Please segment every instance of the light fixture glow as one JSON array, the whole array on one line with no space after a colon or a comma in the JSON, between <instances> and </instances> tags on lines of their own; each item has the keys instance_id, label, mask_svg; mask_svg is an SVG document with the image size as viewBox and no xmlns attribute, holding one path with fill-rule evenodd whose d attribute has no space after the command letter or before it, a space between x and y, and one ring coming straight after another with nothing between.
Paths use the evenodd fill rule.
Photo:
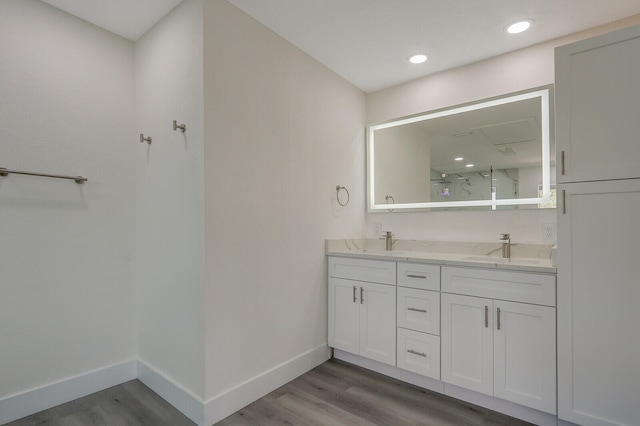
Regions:
<instances>
[{"instance_id":1,"label":"light fixture glow","mask_svg":"<svg viewBox=\"0 0 640 426\"><path fill-rule=\"evenodd\" d=\"M525 31L531 27L532 21L527 19L523 20L521 20L513 23L507 26L505 30L509 33L512 34L516 34L521 33Z\"/></svg>"},{"instance_id":2,"label":"light fixture glow","mask_svg":"<svg viewBox=\"0 0 640 426\"><path fill-rule=\"evenodd\" d=\"M424 62L427 60L427 56L423 54L416 54L418 55L414 55L409 58L409 61L414 64L419 64Z\"/></svg>"},{"instance_id":3,"label":"light fixture glow","mask_svg":"<svg viewBox=\"0 0 640 426\"><path fill-rule=\"evenodd\" d=\"M466 167L469 168L474 167L474 164L467 164Z\"/></svg>"},{"instance_id":4,"label":"light fixture glow","mask_svg":"<svg viewBox=\"0 0 640 426\"><path fill-rule=\"evenodd\" d=\"M456 161L461 161L465 159L462 157L457 157L453 159Z\"/></svg>"}]
</instances>

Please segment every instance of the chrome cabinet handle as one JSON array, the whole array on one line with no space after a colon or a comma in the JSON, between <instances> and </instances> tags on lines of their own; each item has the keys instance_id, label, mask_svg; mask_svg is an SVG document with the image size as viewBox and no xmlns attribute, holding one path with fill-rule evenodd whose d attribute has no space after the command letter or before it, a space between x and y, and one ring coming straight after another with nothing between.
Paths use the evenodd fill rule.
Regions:
<instances>
[{"instance_id":1,"label":"chrome cabinet handle","mask_svg":"<svg viewBox=\"0 0 640 426\"><path fill-rule=\"evenodd\" d=\"M360 302L362 305L364 301L364 297L363 294L364 290L363 287L360 287Z\"/></svg>"},{"instance_id":2,"label":"chrome cabinet handle","mask_svg":"<svg viewBox=\"0 0 640 426\"><path fill-rule=\"evenodd\" d=\"M489 309L488 306L485 306L485 328L488 328L488 313Z\"/></svg>"},{"instance_id":3,"label":"chrome cabinet handle","mask_svg":"<svg viewBox=\"0 0 640 426\"><path fill-rule=\"evenodd\" d=\"M563 189L562 192L562 209L563 215L566 214L566 190Z\"/></svg>"},{"instance_id":4,"label":"chrome cabinet handle","mask_svg":"<svg viewBox=\"0 0 640 426\"><path fill-rule=\"evenodd\" d=\"M423 309L413 308L414 307L411 307L407 308L407 310L412 311L424 313L427 313L427 310Z\"/></svg>"},{"instance_id":5,"label":"chrome cabinet handle","mask_svg":"<svg viewBox=\"0 0 640 426\"><path fill-rule=\"evenodd\" d=\"M499 331L501 327L501 323L500 318L501 312L500 308L497 308L497 328Z\"/></svg>"},{"instance_id":6,"label":"chrome cabinet handle","mask_svg":"<svg viewBox=\"0 0 640 426\"><path fill-rule=\"evenodd\" d=\"M427 357L428 356L424 353L415 351L415 350L410 349L406 351L409 353L423 357Z\"/></svg>"},{"instance_id":7,"label":"chrome cabinet handle","mask_svg":"<svg viewBox=\"0 0 640 426\"><path fill-rule=\"evenodd\" d=\"M406 276L410 278L426 279L428 277L421 275L407 274Z\"/></svg>"},{"instance_id":8,"label":"chrome cabinet handle","mask_svg":"<svg viewBox=\"0 0 640 426\"><path fill-rule=\"evenodd\" d=\"M564 175L565 175L565 152L563 149L561 152L561 174Z\"/></svg>"},{"instance_id":9,"label":"chrome cabinet handle","mask_svg":"<svg viewBox=\"0 0 640 426\"><path fill-rule=\"evenodd\" d=\"M357 299L356 296L356 286L353 286L353 303L355 303Z\"/></svg>"}]
</instances>

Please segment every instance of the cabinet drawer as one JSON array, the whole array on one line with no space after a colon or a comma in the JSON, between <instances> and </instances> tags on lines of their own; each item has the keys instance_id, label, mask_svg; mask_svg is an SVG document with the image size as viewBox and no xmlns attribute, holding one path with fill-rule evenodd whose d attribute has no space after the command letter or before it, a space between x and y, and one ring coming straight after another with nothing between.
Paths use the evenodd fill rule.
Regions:
<instances>
[{"instance_id":1,"label":"cabinet drawer","mask_svg":"<svg viewBox=\"0 0 640 426\"><path fill-rule=\"evenodd\" d=\"M436 335L440 335L440 293L438 292L399 287L397 289L397 326L413 330Z\"/></svg>"},{"instance_id":2,"label":"cabinet drawer","mask_svg":"<svg viewBox=\"0 0 640 426\"><path fill-rule=\"evenodd\" d=\"M440 378L440 337L401 328L397 328L397 365L399 368L439 380Z\"/></svg>"},{"instance_id":3,"label":"cabinet drawer","mask_svg":"<svg viewBox=\"0 0 640 426\"><path fill-rule=\"evenodd\" d=\"M556 275L515 272L499 271L468 268L448 267L442 267L442 292L452 293L490 298L551 306L556 306Z\"/></svg>"},{"instance_id":4,"label":"cabinet drawer","mask_svg":"<svg viewBox=\"0 0 640 426\"><path fill-rule=\"evenodd\" d=\"M397 282L398 286L414 288L419 289L439 291L440 289L440 266L434 265L410 263L405 263L399 262L397 268Z\"/></svg>"},{"instance_id":5,"label":"cabinet drawer","mask_svg":"<svg viewBox=\"0 0 640 426\"><path fill-rule=\"evenodd\" d=\"M334 257L329 257L328 262L328 273L329 277L333 277L370 282L376 283L396 285L396 263L384 261L363 259Z\"/></svg>"}]
</instances>

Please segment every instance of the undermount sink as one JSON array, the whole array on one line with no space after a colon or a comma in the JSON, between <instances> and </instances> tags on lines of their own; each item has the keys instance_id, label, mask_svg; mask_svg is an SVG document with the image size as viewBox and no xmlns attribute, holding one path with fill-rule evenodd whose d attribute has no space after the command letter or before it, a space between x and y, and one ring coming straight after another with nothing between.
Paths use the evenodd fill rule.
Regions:
<instances>
[{"instance_id":1,"label":"undermount sink","mask_svg":"<svg viewBox=\"0 0 640 426\"><path fill-rule=\"evenodd\" d=\"M463 259L463 260L474 261L479 261L497 263L508 263L512 262L516 263L525 264L535 265L540 264L540 260L532 259L519 258L511 259L497 257L487 256L471 256Z\"/></svg>"}]
</instances>

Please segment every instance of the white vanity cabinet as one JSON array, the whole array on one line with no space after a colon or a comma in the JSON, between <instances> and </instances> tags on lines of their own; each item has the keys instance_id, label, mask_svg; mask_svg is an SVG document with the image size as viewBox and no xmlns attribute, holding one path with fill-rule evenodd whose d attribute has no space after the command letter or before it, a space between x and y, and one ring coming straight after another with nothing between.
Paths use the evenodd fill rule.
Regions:
<instances>
[{"instance_id":1,"label":"white vanity cabinet","mask_svg":"<svg viewBox=\"0 0 640 426\"><path fill-rule=\"evenodd\" d=\"M640 70L640 26L636 26L557 48L555 55L556 72L555 81L556 107L557 179L558 183L640 177L640 144L637 139L640 134L640 121L637 116L640 109L640 98L638 94Z\"/></svg>"},{"instance_id":2,"label":"white vanity cabinet","mask_svg":"<svg viewBox=\"0 0 640 426\"><path fill-rule=\"evenodd\" d=\"M640 377L638 363L640 356L640 340L638 336L640 288L640 257L637 252L640 236L640 121L637 116L640 108L640 25L556 48L556 136L558 161L564 152L564 171L558 162L558 247L557 258L558 280L558 417L562 426L569 422L582 425L640 425Z\"/></svg>"},{"instance_id":3,"label":"white vanity cabinet","mask_svg":"<svg viewBox=\"0 0 640 426\"><path fill-rule=\"evenodd\" d=\"M328 346L391 365L396 366L396 262L352 258L328 257L329 268L328 291L329 296L328 309Z\"/></svg>"},{"instance_id":4,"label":"white vanity cabinet","mask_svg":"<svg viewBox=\"0 0 640 426\"><path fill-rule=\"evenodd\" d=\"M441 361L442 367L442 381L553 414L556 412L556 340L555 275L488 270L458 267L442 267Z\"/></svg>"},{"instance_id":5,"label":"white vanity cabinet","mask_svg":"<svg viewBox=\"0 0 640 426\"><path fill-rule=\"evenodd\" d=\"M440 266L434 265L399 262L397 268L397 367L436 379L440 379Z\"/></svg>"},{"instance_id":6,"label":"white vanity cabinet","mask_svg":"<svg viewBox=\"0 0 640 426\"><path fill-rule=\"evenodd\" d=\"M640 257L638 253L640 241L640 178L627 180L574 183L561 186L565 193L566 211L558 215L558 382L559 419L582 425L640 425L640 332Z\"/></svg>"}]
</instances>

